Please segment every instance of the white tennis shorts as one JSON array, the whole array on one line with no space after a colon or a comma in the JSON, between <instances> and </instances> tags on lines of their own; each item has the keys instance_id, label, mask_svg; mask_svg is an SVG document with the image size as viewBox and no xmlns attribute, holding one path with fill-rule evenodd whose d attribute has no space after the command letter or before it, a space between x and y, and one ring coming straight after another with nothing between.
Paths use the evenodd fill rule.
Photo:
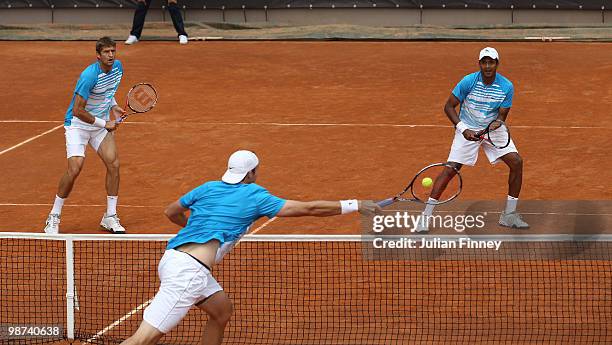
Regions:
<instances>
[{"instance_id":1,"label":"white tennis shorts","mask_svg":"<svg viewBox=\"0 0 612 345\"><path fill-rule=\"evenodd\" d=\"M167 333L183 319L191 307L199 303L222 289L209 270L197 260L185 253L172 249L165 252L158 266L158 272L161 283L159 290L150 305L145 309L143 317L146 322L163 333Z\"/></svg>"},{"instance_id":2,"label":"white tennis shorts","mask_svg":"<svg viewBox=\"0 0 612 345\"><path fill-rule=\"evenodd\" d=\"M109 132L104 128L93 127L92 129L85 129L65 126L65 131L67 158L78 156L85 157L86 145L89 144L96 152L104 139Z\"/></svg>"},{"instance_id":3,"label":"white tennis shorts","mask_svg":"<svg viewBox=\"0 0 612 345\"><path fill-rule=\"evenodd\" d=\"M480 141L469 141L457 130L455 130L455 135L447 161L460 163L464 165L474 166L476 164L479 152L479 148L482 147L487 157L491 164L495 164L501 161L501 157L509 153L518 152L512 139L510 143L506 148L500 149L496 148L487 141L486 140Z\"/></svg>"}]
</instances>

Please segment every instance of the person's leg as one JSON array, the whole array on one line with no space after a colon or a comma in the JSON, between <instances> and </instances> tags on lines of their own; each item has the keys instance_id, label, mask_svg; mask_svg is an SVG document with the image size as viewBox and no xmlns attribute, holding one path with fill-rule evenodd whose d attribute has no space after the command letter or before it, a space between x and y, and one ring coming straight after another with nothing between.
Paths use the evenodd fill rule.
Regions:
<instances>
[{"instance_id":1,"label":"person's leg","mask_svg":"<svg viewBox=\"0 0 612 345\"><path fill-rule=\"evenodd\" d=\"M516 152L512 152L505 155L499 158L510 168L508 183L508 196L518 199L521 189L522 183L523 165L523 161L520 155Z\"/></svg>"},{"instance_id":2,"label":"person's leg","mask_svg":"<svg viewBox=\"0 0 612 345\"><path fill-rule=\"evenodd\" d=\"M522 229L528 228L529 226L516 211L518 200L522 185L523 165L523 161L516 148L512 140L509 145L503 149L499 149L494 147L487 142L484 145L484 150L490 162L493 164L503 161L509 167L508 188L508 192L506 206L500 215L499 224L503 226Z\"/></svg>"},{"instance_id":3,"label":"person's leg","mask_svg":"<svg viewBox=\"0 0 612 345\"><path fill-rule=\"evenodd\" d=\"M121 343L121 345L153 345L157 344L164 334L143 320L137 331L130 337Z\"/></svg>"},{"instance_id":4,"label":"person's leg","mask_svg":"<svg viewBox=\"0 0 612 345\"><path fill-rule=\"evenodd\" d=\"M429 199L421 216L421 220L415 230L417 232L425 232L429 230L429 217L432 216L436 203L442 195L448 184L455 176L457 172L464 165L468 165L472 166L476 163L480 146L480 142L469 141L456 129L447 162L456 169L447 166L435 179Z\"/></svg>"},{"instance_id":5,"label":"person's leg","mask_svg":"<svg viewBox=\"0 0 612 345\"><path fill-rule=\"evenodd\" d=\"M118 195L120 179L120 164L115 139L113 133L107 132L97 148L97 152L105 165L107 170L106 177L106 191L109 196L116 196ZM91 143L93 147L95 144Z\"/></svg>"},{"instance_id":6,"label":"person's leg","mask_svg":"<svg viewBox=\"0 0 612 345\"><path fill-rule=\"evenodd\" d=\"M65 173L61 178L59 183L57 197L64 199L68 197L73 188L75 182L77 178L82 170L84 164L85 156L74 156L69 158L68 159L68 167ZM61 213L61 207L58 211L60 211L56 213Z\"/></svg>"},{"instance_id":7,"label":"person's leg","mask_svg":"<svg viewBox=\"0 0 612 345\"><path fill-rule=\"evenodd\" d=\"M443 171L437 176L434 182L430 196L430 199L438 200L446 188L448 184L461 168L463 165L460 163L450 161L446 163L453 167L445 167Z\"/></svg>"},{"instance_id":8,"label":"person's leg","mask_svg":"<svg viewBox=\"0 0 612 345\"><path fill-rule=\"evenodd\" d=\"M174 27L179 37L183 36L187 37L188 36L184 28L183 18L182 17L181 12L176 0L168 0L168 10L170 14Z\"/></svg>"},{"instance_id":9,"label":"person's leg","mask_svg":"<svg viewBox=\"0 0 612 345\"><path fill-rule=\"evenodd\" d=\"M152 0L137 0L137 6L134 14L133 25L131 30L130 35L134 36L138 39L140 39L144 25L146 16L147 13Z\"/></svg>"},{"instance_id":10,"label":"person's leg","mask_svg":"<svg viewBox=\"0 0 612 345\"><path fill-rule=\"evenodd\" d=\"M84 164L84 157L78 156L68 158L68 166L67 170L61 178L59 183L57 195L56 194L53 206L46 220L45 225L44 232L50 234L55 234L59 233L59 227L63 205L65 200L69 195L74 185L76 179L80 173Z\"/></svg>"},{"instance_id":11,"label":"person's leg","mask_svg":"<svg viewBox=\"0 0 612 345\"><path fill-rule=\"evenodd\" d=\"M118 197L120 178L120 166L114 134L105 130L101 130L99 134L91 142L92 147L95 149L105 165L106 171L107 210L101 222L102 227L115 233L121 233L125 232L124 227L120 224L116 208Z\"/></svg>"},{"instance_id":12,"label":"person's leg","mask_svg":"<svg viewBox=\"0 0 612 345\"><path fill-rule=\"evenodd\" d=\"M525 222L516 210L518 202L518 198L521 190L523 169L523 161L518 152L511 152L499 158L510 168L508 183L508 193L505 210L501 213L500 217L499 224L503 226L521 229L525 229L529 227L528 223Z\"/></svg>"},{"instance_id":13,"label":"person's leg","mask_svg":"<svg viewBox=\"0 0 612 345\"><path fill-rule=\"evenodd\" d=\"M55 234L59 233L59 227L62 209L65 201L73 188L75 182L83 167L85 158L85 150L87 142L89 138L89 132L83 130L72 128L67 128L65 134L66 142L67 160L68 166L66 171L60 179L57 193L55 197L53 206L47 218L45 225L44 232L51 234Z\"/></svg>"},{"instance_id":14,"label":"person's leg","mask_svg":"<svg viewBox=\"0 0 612 345\"><path fill-rule=\"evenodd\" d=\"M233 307L231 302L223 290L214 294L201 303L197 305L198 307L209 315L209 319L205 327L202 338L201 345L220 345L222 342L225 328L231 317L233 311Z\"/></svg>"}]
</instances>

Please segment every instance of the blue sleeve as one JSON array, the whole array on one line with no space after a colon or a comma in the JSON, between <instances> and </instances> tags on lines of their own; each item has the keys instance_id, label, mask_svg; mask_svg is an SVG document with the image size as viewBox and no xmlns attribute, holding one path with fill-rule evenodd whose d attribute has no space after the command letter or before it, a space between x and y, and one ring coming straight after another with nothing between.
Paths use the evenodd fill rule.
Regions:
<instances>
[{"instance_id":1,"label":"blue sleeve","mask_svg":"<svg viewBox=\"0 0 612 345\"><path fill-rule=\"evenodd\" d=\"M186 208L190 208L200 197L204 191L205 187L205 184L194 189L183 196L179 199L179 201L182 207Z\"/></svg>"},{"instance_id":2,"label":"blue sleeve","mask_svg":"<svg viewBox=\"0 0 612 345\"><path fill-rule=\"evenodd\" d=\"M453 95L461 102L463 102L471 90L474 84L474 80L475 76L474 74L470 74L470 75L465 76L455 87L452 92Z\"/></svg>"},{"instance_id":3,"label":"blue sleeve","mask_svg":"<svg viewBox=\"0 0 612 345\"><path fill-rule=\"evenodd\" d=\"M502 108L511 108L513 99L514 89L512 84L510 84L509 89L504 100L503 101L500 106Z\"/></svg>"},{"instance_id":4,"label":"blue sleeve","mask_svg":"<svg viewBox=\"0 0 612 345\"><path fill-rule=\"evenodd\" d=\"M91 91L94 87L97 81L97 76L88 69L81 73L80 77L75 88L75 93L79 94L83 99L87 100L89 97Z\"/></svg>"},{"instance_id":5,"label":"blue sleeve","mask_svg":"<svg viewBox=\"0 0 612 345\"><path fill-rule=\"evenodd\" d=\"M271 194L265 189L262 187L258 194L257 198L258 204L258 208L260 216L265 216L269 218L275 217L282 208L287 201Z\"/></svg>"}]
</instances>

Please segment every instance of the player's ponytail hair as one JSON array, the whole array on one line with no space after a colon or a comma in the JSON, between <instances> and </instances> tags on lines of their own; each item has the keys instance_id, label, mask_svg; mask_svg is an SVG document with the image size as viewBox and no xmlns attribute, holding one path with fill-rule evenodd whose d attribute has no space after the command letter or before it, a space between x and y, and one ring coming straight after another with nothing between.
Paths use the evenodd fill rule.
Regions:
<instances>
[{"instance_id":1,"label":"player's ponytail hair","mask_svg":"<svg viewBox=\"0 0 612 345\"><path fill-rule=\"evenodd\" d=\"M116 47L116 42L111 38L106 36L101 38L96 42L96 52L99 54L102 50L103 49L107 47Z\"/></svg>"}]
</instances>

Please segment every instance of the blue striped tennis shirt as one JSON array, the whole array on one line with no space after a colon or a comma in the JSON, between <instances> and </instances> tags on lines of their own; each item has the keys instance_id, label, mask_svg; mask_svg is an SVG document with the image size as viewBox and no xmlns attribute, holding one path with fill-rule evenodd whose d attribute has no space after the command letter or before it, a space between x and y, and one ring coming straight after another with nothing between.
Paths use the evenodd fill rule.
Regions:
<instances>
[{"instance_id":1,"label":"blue striped tennis shirt","mask_svg":"<svg viewBox=\"0 0 612 345\"><path fill-rule=\"evenodd\" d=\"M461 103L459 118L463 122L470 128L475 129L483 129L492 121L497 118L499 112L499 108L511 108L514 91L513 84L505 77L497 73L494 81L489 86L483 83L481 72L479 71L466 76L457 84L452 93Z\"/></svg>"},{"instance_id":2,"label":"blue striped tennis shirt","mask_svg":"<svg viewBox=\"0 0 612 345\"><path fill-rule=\"evenodd\" d=\"M107 73L103 71L98 62L91 64L82 72L78 81L70 104L65 116L65 126L87 129L97 128L90 124L82 121L72 114L75 100L77 94L87 101L85 110L95 117L108 121L110 108L115 105L114 97L120 82L123 75L123 68L120 60L115 60L112 67L111 71Z\"/></svg>"}]
</instances>

